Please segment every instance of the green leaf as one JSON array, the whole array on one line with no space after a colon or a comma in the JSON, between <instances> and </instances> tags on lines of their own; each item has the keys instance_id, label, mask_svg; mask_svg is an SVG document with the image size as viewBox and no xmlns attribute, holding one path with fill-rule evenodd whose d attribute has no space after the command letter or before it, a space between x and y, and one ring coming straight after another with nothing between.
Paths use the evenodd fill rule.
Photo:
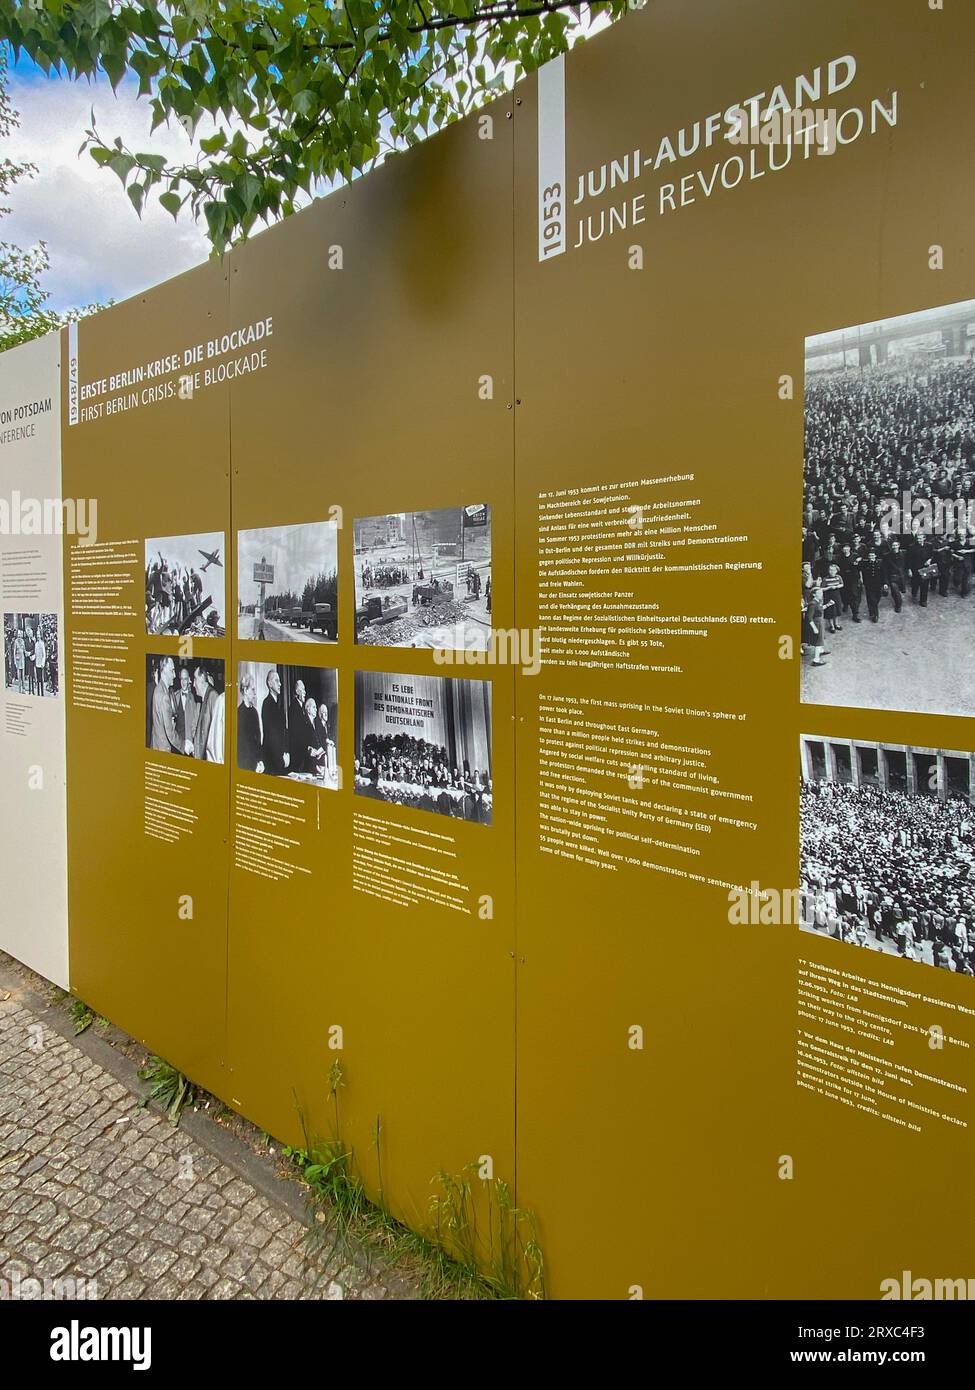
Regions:
<instances>
[{"instance_id":1,"label":"green leaf","mask_svg":"<svg viewBox=\"0 0 975 1390\"><path fill-rule=\"evenodd\" d=\"M101 66L110 80L112 88L116 89L126 72L126 63L122 56L113 52L106 52L101 55Z\"/></svg>"},{"instance_id":2,"label":"green leaf","mask_svg":"<svg viewBox=\"0 0 975 1390\"><path fill-rule=\"evenodd\" d=\"M116 174L124 185L129 175L135 167L136 161L132 156L122 152L115 152L107 162L109 166Z\"/></svg>"},{"instance_id":3,"label":"green leaf","mask_svg":"<svg viewBox=\"0 0 975 1390\"><path fill-rule=\"evenodd\" d=\"M310 117L319 109L319 103L317 95L313 89L305 88L294 95L292 102L295 112L304 117Z\"/></svg>"},{"instance_id":4,"label":"green leaf","mask_svg":"<svg viewBox=\"0 0 975 1390\"><path fill-rule=\"evenodd\" d=\"M204 204L203 210L211 239L216 244L218 240L222 243L226 223L227 211L225 204L214 201L209 201Z\"/></svg>"}]
</instances>

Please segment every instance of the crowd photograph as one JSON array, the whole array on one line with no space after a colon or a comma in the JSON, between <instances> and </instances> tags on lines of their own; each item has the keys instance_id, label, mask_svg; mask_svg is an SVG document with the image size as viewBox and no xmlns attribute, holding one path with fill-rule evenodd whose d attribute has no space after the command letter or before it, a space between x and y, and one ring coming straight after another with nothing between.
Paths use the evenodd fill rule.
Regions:
<instances>
[{"instance_id":1,"label":"crowd photograph","mask_svg":"<svg viewBox=\"0 0 975 1390\"><path fill-rule=\"evenodd\" d=\"M216 763L223 763L225 758L225 711L224 660L208 658L183 659L169 654L149 653L146 658L146 747L151 750Z\"/></svg>"},{"instance_id":2,"label":"crowd photograph","mask_svg":"<svg viewBox=\"0 0 975 1390\"><path fill-rule=\"evenodd\" d=\"M242 639L317 642L336 642L338 610L337 557L338 528L333 520L238 531L237 541L238 609L238 637Z\"/></svg>"},{"instance_id":3,"label":"crowd photograph","mask_svg":"<svg viewBox=\"0 0 975 1390\"><path fill-rule=\"evenodd\" d=\"M491 752L491 683L487 681L365 672L356 672L354 776L356 794L485 826L492 823L493 795Z\"/></svg>"},{"instance_id":4,"label":"crowd photograph","mask_svg":"<svg viewBox=\"0 0 975 1390\"><path fill-rule=\"evenodd\" d=\"M803 931L965 975L975 975L975 812L966 795L943 795L924 786L914 790L803 777L800 794L800 883Z\"/></svg>"},{"instance_id":5,"label":"crowd photograph","mask_svg":"<svg viewBox=\"0 0 975 1390\"><path fill-rule=\"evenodd\" d=\"M338 683L335 669L243 661L238 664L237 745L237 767L242 770L300 781L325 789L337 790L341 784L337 758L338 736Z\"/></svg>"},{"instance_id":6,"label":"crowd photograph","mask_svg":"<svg viewBox=\"0 0 975 1390\"><path fill-rule=\"evenodd\" d=\"M57 696L59 692L59 652L57 615L52 613L37 614L7 613L4 617L4 681L6 690L12 693L40 698Z\"/></svg>"},{"instance_id":7,"label":"crowd photograph","mask_svg":"<svg viewBox=\"0 0 975 1390\"><path fill-rule=\"evenodd\" d=\"M975 623L975 300L806 339L802 545L802 701L810 703L968 715L975 713L975 689L968 652Z\"/></svg>"},{"instance_id":8,"label":"crowd photograph","mask_svg":"<svg viewBox=\"0 0 975 1390\"><path fill-rule=\"evenodd\" d=\"M145 618L147 634L157 636L223 637L225 633L225 605L224 534L218 532L174 537L149 539L145 540Z\"/></svg>"},{"instance_id":9,"label":"crowd photograph","mask_svg":"<svg viewBox=\"0 0 975 1390\"><path fill-rule=\"evenodd\" d=\"M357 644L485 651L489 645L492 625L491 508L486 503L354 519L355 628Z\"/></svg>"}]
</instances>

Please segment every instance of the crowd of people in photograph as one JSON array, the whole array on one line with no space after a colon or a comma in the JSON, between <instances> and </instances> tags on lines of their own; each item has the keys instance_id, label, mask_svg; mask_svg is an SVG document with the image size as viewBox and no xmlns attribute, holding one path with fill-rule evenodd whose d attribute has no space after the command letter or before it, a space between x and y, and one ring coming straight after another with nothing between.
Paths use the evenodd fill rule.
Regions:
<instances>
[{"instance_id":1,"label":"crowd of people in photograph","mask_svg":"<svg viewBox=\"0 0 975 1390\"><path fill-rule=\"evenodd\" d=\"M364 588L386 588L408 584L412 577L407 567L402 564L381 558L365 562L361 569L361 582Z\"/></svg>"},{"instance_id":2,"label":"crowd of people in photograph","mask_svg":"<svg viewBox=\"0 0 975 1390\"><path fill-rule=\"evenodd\" d=\"M175 563L171 564L160 554L147 565L145 578L147 631L160 632L168 628L179 629L203 600L203 579L194 567L185 567Z\"/></svg>"},{"instance_id":3,"label":"crowd of people in photograph","mask_svg":"<svg viewBox=\"0 0 975 1390\"><path fill-rule=\"evenodd\" d=\"M35 615L6 615L4 627L5 653L5 684L7 689L18 694L41 697L58 695L59 686L58 626L56 614L39 614Z\"/></svg>"},{"instance_id":4,"label":"crowd of people in photograph","mask_svg":"<svg viewBox=\"0 0 975 1390\"><path fill-rule=\"evenodd\" d=\"M800 793L800 819L802 920L805 928L863 947L880 950L965 975L975 975L975 812L965 797L947 799L849 784L805 782Z\"/></svg>"},{"instance_id":5,"label":"crowd of people in photograph","mask_svg":"<svg viewBox=\"0 0 975 1390\"><path fill-rule=\"evenodd\" d=\"M267 775L334 779L337 766L335 736L331 728L328 702L308 693L303 679L296 680L290 706L285 707L280 673L274 667L265 676L266 693L261 701L257 681L252 673L244 672L240 675L237 718L238 767Z\"/></svg>"},{"instance_id":6,"label":"crowd of people in photograph","mask_svg":"<svg viewBox=\"0 0 975 1390\"><path fill-rule=\"evenodd\" d=\"M870 622L879 622L882 602L899 615L907 598L921 609L927 608L930 594L953 602L971 595L975 554L975 363L971 359L912 363L902 361L880 366L810 374L806 384L802 561L803 641L814 665L824 664L828 636L842 631L841 618L859 625L863 607Z\"/></svg>"},{"instance_id":7,"label":"crowd of people in photograph","mask_svg":"<svg viewBox=\"0 0 975 1390\"><path fill-rule=\"evenodd\" d=\"M367 734L356 752L354 767L356 792L397 804L430 811L481 824L490 824L492 809L492 783L489 771L452 764L446 748L403 733L395 735Z\"/></svg>"},{"instance_id":8,"label":"crowd of people in photograph","mask_svg":"<svg viewBox=\"0 0 975 1390\"><path fill-rule=\"evenodd\" d=\"M147 746L152 749L215 763L223 763L225 740L225 700L223 688L217 689L213 669L223 663L211 662L176 666L173 656L149 658L151 668L147 694Z\"/></svg>"}]
</instances>

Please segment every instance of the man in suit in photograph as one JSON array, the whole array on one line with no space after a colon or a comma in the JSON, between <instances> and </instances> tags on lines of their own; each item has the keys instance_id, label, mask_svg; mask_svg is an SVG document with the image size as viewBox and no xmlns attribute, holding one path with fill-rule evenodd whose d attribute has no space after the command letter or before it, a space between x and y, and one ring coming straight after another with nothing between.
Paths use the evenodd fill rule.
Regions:
<instances>
[{"instance_id":1,"label":"man in suit in photograph","mask_svg":"<svg viewBox=\"0 0 975 1390\"><path fill-rule=\"evenodd\" d=\"M272 775L285 775L293 761L288 745L284 706L281 696L281 679L277 670L272 668L267 677L267 694L262 704L261 715L263 730L263 759L265 771Z\"/></svg>"},{"instance_id":2,"label":"man in suit in photograph","mask_svg":"<svg viewBox=\"0 0 975 1390\"><path fill-rule=\"evenodd\" d=\"M262 751L261 724L256 705L256 688L254 677L247 672L239 680L240 701L237 708L237 732L238 768L251 771L262 772L266 771Z\"/></svg>"},{"instance_id":3,"label":"man in suit in photograph","mask_svg":"<svg viewBox=\"0 0 975 1390\"><path fill-rule=\"evenodd\" d=\"M307 700L301 730L303 759L300 770L306 774L319 775L326 762L327 754L323 732L318 716L318 711L314 697L310 696Z\"/></svg>"},{"instance_id":4,"label":"man in suit in photograph","mask_svg":"<svg viewBox=\"0 0 975 1390\"><path fill-rule=\"evenodd\" d=\"M215 710L216 694L206 672L201 666L197 666L193 676L194 689L200 703L192 744L192 755L199 760L205 760L209 733Z\"/></svg>"},{"instance_id":5,"label":"man in suit in photograph","mask_svg":"<svg viewBox=\"0 0 975 1390\"><path fill-rule=\"evenodd\" d=\"M43 638L40 620L38 624L34 652L34 662L36 674L37 694L43 698L45 692L45 673L47 658L46 645Z\"/></svg>"},{"instance_id":6,"label":"man in suit in photograph","mask_svg":"<svg viewBox=\"0 0 975 1390\"><path fill-rule=\"evenodd\" d=\"M19 693L25 694L26 646L22 629L18 628L15 635L13 646L14 665Z\"/></svg>"},{"instance_id":7,"label":"man in suit in photograph","mask_svg":"<svg viewBox=\"0 0 975 1390\"><path fill-rule=\"evenodd\" d=\"M305 750L306 744L303 727L305 717L306 687L300 678L295 684L294 695L289 711L290 769L295 772L304 770Z\"/></svg>"},{"instance_id":8,"label":"man in suit in photograph","mask_svg":"<svg viewBox=\"0 0 975 1390\"><path fill-rule=\"evenodd\" d=\"M175 679L175 665L172 657L167 656L162 660L159 670L159 678L154 687L152 698L151 749L179 754L192 750L192 745L180 739L177 732L173 705L172 690Z\"/></svg>"},{"instance_id":9,"label":"man in suit in photograph","mask_svg":"<svg viewBox=\"0 0 975 1390\"><path fill-rule=\"evenodd\" d=\"M179 673L179 687L175 695L175 717L177 733L182 744L193 743L198 713L198 706L192 689L190 673L187 667L181 666Z\"/></svg>"},{"instance_id":10,"label":"man in suit in photograph","mask_svg":"<svg viewBox=\"0 0 975 1390\"><path fill-rule=\"evenodd\" d=\"M332 771L332 750L330 744L329 711L327 702L323 700L319 703L317 721L320 733L321 744L325 752L323 766L328 771Z\"/></svg>"}]
</instances>

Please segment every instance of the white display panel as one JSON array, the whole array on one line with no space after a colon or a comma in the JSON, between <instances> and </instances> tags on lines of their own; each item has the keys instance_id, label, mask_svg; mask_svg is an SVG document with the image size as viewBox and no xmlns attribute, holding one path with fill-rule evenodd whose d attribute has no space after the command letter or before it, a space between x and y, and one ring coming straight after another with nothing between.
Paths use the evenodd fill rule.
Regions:
<instances>
[{"instance_id":1,"label":"white display panel","mask_svg":"<svg viewBox=\"0 0 975 1390\"><path fill-rule=\"evenodd\" d=\"M0 676L0 839L3 868L0 884L0 948L64 988L68 988L63 589L60 421L60 341L57 333L0 354L0 628L4 645Z\"/></svg>"}]
</instances>

